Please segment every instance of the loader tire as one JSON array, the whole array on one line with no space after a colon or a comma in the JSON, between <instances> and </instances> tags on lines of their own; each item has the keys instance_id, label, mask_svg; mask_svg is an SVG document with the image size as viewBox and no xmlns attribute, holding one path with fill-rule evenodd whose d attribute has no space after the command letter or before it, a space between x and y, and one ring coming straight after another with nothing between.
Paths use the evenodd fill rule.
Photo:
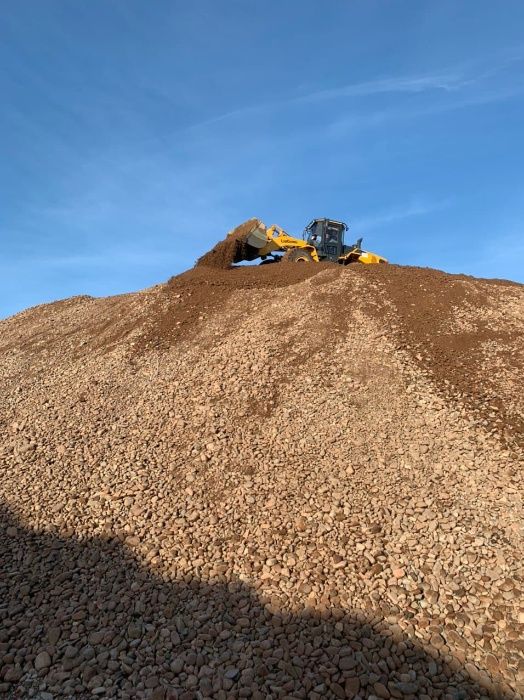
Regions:
<instances>
[{"instance_id":1,"label":"loader tire","mask_svg":"<svg viewBox=\"0 0 524 700\"><path fill-rule=\"evenodd\" d=\"M310 252L299 248L294 248L289 250L284 254L283 258L283 262L301 263L310 262L314 262Z\"/></svg>"}]
</instances>

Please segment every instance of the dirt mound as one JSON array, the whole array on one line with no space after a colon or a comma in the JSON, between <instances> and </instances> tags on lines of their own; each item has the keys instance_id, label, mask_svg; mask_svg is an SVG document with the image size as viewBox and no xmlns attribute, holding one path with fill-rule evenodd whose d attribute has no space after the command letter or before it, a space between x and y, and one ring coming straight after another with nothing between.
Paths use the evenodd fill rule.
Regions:
<instances>
[{"instance_id":1,"label":"dirt mound","mask_svg":"<svg viewBox=\"0 0 524 700\"><path fill-rule=\"evenodd\" d=\"M208 252L197 260L196 267L202 266L223 269L227 269L235 262L245 258L244 250L246 246L245 237L256 225L261 223L259 219L253 218L248 220L230 232L225 239L221 241Z\"/></svg>"},{"instance_id":2,"label":"dirt mound","mask_svg":"<svg viewBox=\"0 0 524 700\"><path fill-rule=\"evenodd\" d=\"M277 265L227 268L206 263L149 290L105 299L80 297L31 309L0 323L0 484L0 693L10 697L230 698L276 698L518 698L522 696L522 559L522 492L524 389L524 286L396 266Z\"/></svg>"},{"instance_id":3,"label":"dirt mound","mask_svg":"<svg viewBox=\"0 0 524 700\"><path fill-rule=\"evenodd\" d=\"M376 291L383 294L383 305L377 312L379 319L388 326L399 347L405 349L421 370L429 375L437 386L447 395L451 393L487 424L509 440L516 439L521 445L524 432L524 403L520 397L522 384L520 376L524 360L522 337L523 305L523 286L509 281L491 280L480 280L463 275L452 275L426 268L411 268L390 265L368 270L358 269L359 273L371 272L377 283Z\"/></svg>"},{"instance_id":4,"label":"dirt mound","mask_svg":"<svg viewBox=\"0 0 524 700\"><path fill-rule=\"evenodd\" d=\"M193 333L197 333L206 322L210 315L226 305L232 294L245 290L264 289L268 291L281 289L297 284L315 276L327 269L333 269L328 263L319 265L295 265L284 276L278 265L258 266L238 266L228 270L198 266L176 277L171 278L165 286L158 290L158 294L154 307L147 310L147 316L139 321L142 332L134 350L139 353L152 347L166 349L181 340L188 340ZM236 313L233 308L232 317Z\"/></svg>"}]
</instances>

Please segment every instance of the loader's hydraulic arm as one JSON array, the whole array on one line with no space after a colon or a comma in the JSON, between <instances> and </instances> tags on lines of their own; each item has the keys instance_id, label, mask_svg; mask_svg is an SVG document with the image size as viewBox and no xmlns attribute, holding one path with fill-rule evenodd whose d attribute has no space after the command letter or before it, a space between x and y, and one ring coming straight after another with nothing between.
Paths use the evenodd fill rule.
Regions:
<instances>
[{"instance_id":1,"label":"loader's hydraulic arm","mask_svg":"<svg viewBox=\"0 0 524 700\"><path fill-rule=\"evenodd\" d=\"M277 225L273 225L267 228L263 223L257 220L251 230L246 236L235 261L262 259L272 255L277 252L285 252L292 249L300 249L307 250L314 262L319 262L318 254L315 247L305 241L289 235L281 228Z\"/></svg>"},{"instance_id":2,"label":"loader's hydraulic arm","mask_svg":"<svg viewBox=\"0 0 524 700\"><path fill-rule=\"evenodd\" d=\"M318 252L314 246L309 244L305 241L289 235L282 229L276 225L272 225L267 231L268 240L270 245L274 246L274 251L280 250L285 251L297 248L308 251L315 262L319 262Z\"/></svg>"}]
</instances>

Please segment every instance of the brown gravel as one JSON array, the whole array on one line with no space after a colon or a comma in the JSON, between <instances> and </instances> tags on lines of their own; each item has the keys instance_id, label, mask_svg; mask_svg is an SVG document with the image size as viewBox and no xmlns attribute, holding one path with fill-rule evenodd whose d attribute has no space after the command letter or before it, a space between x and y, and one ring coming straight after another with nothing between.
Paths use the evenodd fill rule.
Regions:
<instances>
[{"instance_id":1,"label":"brown gravel","mask_svg":"<svg viewBox=\"0 0 524 700\"><path fill-rule=\"evenodd\" d=\"M380 698L522 698L524 678L522 580L522 459L524 287L393 265L343 268L327 264L223 269L204 265L149 290L107 299L80 297L31 309L0 323L0 497L0 693L7 697L68 698Z\"/></svg>"},{"instance_id":2,"label":"brown gravel","mask_svg":"<svg viewBox=\"0 0 524 700\"><path fill-rule=\"evenodd\" d=\"M389 265L376 267L371 271L386 299L389 306L389 326L399 337L399 347L406 349L422 370L430 375L435 383L449 391L453 389L456 397L463 402L488 425L508 439L522 442L524 431L524 400L521 375L524 362L522 285L507 281L476 279L462 275L451 275L431 269L411 268ZM358 270L365 274L369 269Z\"/></svg>"}]
</instances>

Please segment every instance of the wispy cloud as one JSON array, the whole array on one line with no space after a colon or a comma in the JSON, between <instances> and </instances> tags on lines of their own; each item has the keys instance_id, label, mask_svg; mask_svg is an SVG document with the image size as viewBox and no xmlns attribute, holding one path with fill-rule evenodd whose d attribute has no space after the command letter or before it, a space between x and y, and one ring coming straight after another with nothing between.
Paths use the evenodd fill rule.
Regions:
<instances>
[{"instance_id":1,"label":"wispy cloud","mask_svg":"<svg viewBox=\"0 0 524 700\"><path fill-rule=\"evenodd\" d=\"M308 103L350 97L368 96L386 93L416 93L437 90L451 91L459 89L465 82L459 74L449 74L429 75L406 77L393 77L343 86L333 89L317 91L288 101L288 104Z\"/></svg>"},{"instance_id":2,"label":"wispy cloud","mask_svg":"<svg viewBox=\"0 0 524 700\"><path fill-rule=\"evenodd\" d=\"M478 92L460 93L450 100L420 105L396 106L380 110L375 110L363 116L350 115L334 122L330 125L329 130L332 136L340 136L354 127L364 125L369 127L380 126L387 122L403 120L411 120L427 116L432 116L470 107L485 105L514 97L524 92L524 84L502 87L492 87Z\"/></svg>"},{"instance_id":3,"label":"wispy cloud","mask_svg":"<svg viewBox=\"0 0 524 700\"><path fill-rule=\"evenodd\" d=\"M364 233L371 230L399 220L419 216L423 216L444 208L450 205L450 200L448 200L426 203L422 202L413 202L406 205L397 207L366 217L355 217L352 222L352 228L356 231Z\"/></svg>"},{"instance_id":4,"label":"wispy cloud","mask_svg":"<svg viewBox=\"0 0 524 700\"><path fill-rule=\"evenodd\" d=\"M233 110L220 114L198 123L191 125L190 129L197 129L241 117L260 115L277 110L304 104L343 98L362 97L388 93L417 93L432 90L442 90L449 91L458 89L463 83L459 75L446 74L405 77L392 77L347 85L325 90L319 90L291 98L262 103Z\"/></svg>"},{"instance_id":5,"label":"wispy cloud","mask_svg":"<svg viewBox=\"0 0 524 700\"><path fill-rule=\"evenodd\" d=\"M428 74L383 77L373 80L339 86L332 88L312 91L302 95L265 102L240 108L223 113L189 126L188 130L197 130L215 124L273 113L277 111L302 105L320 103L325 101L377 96L377 95L428 94L451 96L458 99L441 104L434 102L434 110L428 108L425 112L419 111L418 114L454 109L488 102L509 97L524 92L524 84L520 83L496 89L488 82L512 64L524 61L524 48L517 47L511 52L507 52L492 61L488 69L484 69L480 66L462 64L450 69Z\"/></svg>"}]
</instances>

